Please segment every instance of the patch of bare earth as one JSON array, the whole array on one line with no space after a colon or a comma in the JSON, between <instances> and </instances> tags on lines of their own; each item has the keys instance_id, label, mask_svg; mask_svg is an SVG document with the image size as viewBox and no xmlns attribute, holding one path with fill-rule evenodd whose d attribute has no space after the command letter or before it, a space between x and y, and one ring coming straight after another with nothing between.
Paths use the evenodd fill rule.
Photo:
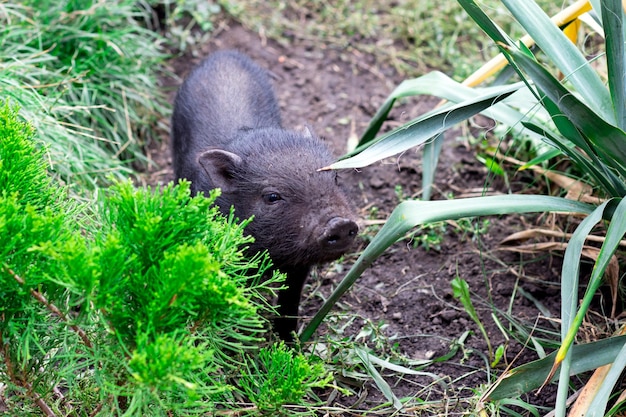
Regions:
<instances>
[{"instance_id":1,"label":"patch of bare earth","mask_svg":"<svg viewBox=\"0 0 626 417\"><path fill-rule=\"evenodd\" d=\"M493 346L506 345L506 356L495 369L499 374L521 353L515 365L535 359L537 354L523 347L523 341L507 340L492 317L494 312L504 327L511 326L502 313L511 310L519 320L532 324L541 314L534 303L520 293L519 288L531 295L558 317L558 287L550 282L558 282L559 258L523 259L518 255L499 251L501 240L510 233L526 228L533 218L511 217L491 219L486 233L476 240L450 226L440 249L427 250L406 240L396 243L368 269L335 308L334 313L346 313L355 319L343 332L354 337L366 322L386 324L382 331L393 340L395 351L415 360L436 358L449 352L452 344L467 331L472 331L454 357L423 369L441 379L435 383L432 376L396 375L387 379L398 397L418 397L424 400L442 400L442 408L454 413L471 411L469 402L457 400L477 395L472 389L494 381L487 372L487 345L478 328L452 294L450 282L457 275L468 282L476 307ZM289 48L254 33L234 22L221 24L210 41L194 54L183 55L170 62L175 72L181 79L206 55L219 49L236 49L245 53L271 72L286 128L298 128L308 125L330 145L337 157L346 152L348 142L362 133L379 106L402 78L391 68L378 63L375 57L309 40L293 39ZM363 169L341 171L340 178L365 223L375 207L378 219L385 219L399 202L395 188L399 184L407 197L419 196L421 187L420 150L410 150L404 154ZM457 198L480 192L497 193L507 192L504 185L496 181L486 186L488 174L468 145L456 139L453 132L446 139L437 175L435 200L452 194ZM343 277L366 243L362 242L340 265L321 266L313 273L303 294L301 324L306 323ZM367 410L384 402L384 398L371 382L358 390L360 396L337 396L330 404ZM173 180L168 138L149 155L157 164L149 173L147 182L153 185ZM431 98L405 103L393 111L387 130L433 108L439 100ZM322 340L324 332L338 332L333 323L321 327L315 337ZM181 80L167 79L164 84L171 90L171 101ZM542 391L542 403L551 403L552 390ZM419 415L422 411L414 408L397 415ZM540 318L543 327L548 327L544 318Z\"/></svg>"}]
</instances>

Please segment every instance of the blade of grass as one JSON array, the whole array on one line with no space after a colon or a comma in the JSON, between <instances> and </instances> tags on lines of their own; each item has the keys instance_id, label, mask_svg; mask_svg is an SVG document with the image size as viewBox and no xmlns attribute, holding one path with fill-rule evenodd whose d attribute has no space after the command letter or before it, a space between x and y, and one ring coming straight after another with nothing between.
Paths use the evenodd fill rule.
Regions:
<instances>
[{"instance_id":1,"label":"blade of grass","mask_svg":"<svg viewBox=\"0 0 626 417\"><path fill-rule=\"evenodd\" d=\"M612 395L616 385L626 367L626 340L611 366L600 387L589 406L588 412L586 415L590 417L604 416L607 405L611 395ZM607 22L605 17L605 22Z\"/></svg>"},{"instance_id":2,"label":"blade of grass","mask_svg":"<svg viewBox=\"0 0 626 417\"><path fill-rule=\"evenodd\" d=\"M562 271L561 300L561 341L567 337L567 331L572 325L578 303L578 293L580 264L583 247L586 239L589 234L598 222L602 220L605 210L608 205L608 201L600 205L582 221L570 238L564 255ZM555 411L556 415L563 415L569 390L569 378L573 355L570 352L565 358L561 366L557 395L556 407Z\"/></svg>"},{"instance_id":3,"label":"blade of grass","mask_svg":"<svg viewBox=\"0 0 626 417\"><path fill-rule=\"evenodd\" d=\"M493 349L488 335L485 328L480 319L473 305L470 294L469 287L466 281L458 276L458 270L457 272L457 276L452 280L451 285L453 292L453 296L461 302L466 312L479 328L479 329L485 340L488 348L489 358L490 362L494 360Z\"/></svg>"},{"instance_id":4,"label":"blade of grass","mask_svg":"<svg viewBox=\"0 0 626 417\"><path fill-rule=\"evenodd\" d=\"M300 336L302 342L308 341L329 311L343 294L351 287L358 278L374 261L378 256L415 226L427 223L448 220L454 220L465 217L519 213L552 212L579 213L590 214L594 207L590 205L557 197L530 195L500 195L445 201L405 201L397 206L379 232L359 257L348 273L305 328Z\"/></svg>"},{"instance_id":5,"label":"blade of grass","mask_svg":"<svg viewBox=\"0 0 626 417\"><path fill-rule=\"evenodd\" d=\"M534 166L539 165L553 158L556 158L563 153L558 149L554 148L554 149L549 150L538 155L537 156L518 168L519 171L527 169Z\"/></svg>"},{"instance_id":6,"label":"blade of grass","mask_svg":"<svg viewBox=\"0 0 626 417\"><path fill-rule=\"evenodd\" d=\"M401 410L403 407L402 403L394 393L389 385L374 366L370 359L370 355L361 348L355 347L354 350L358 357L360 358L361 362L376 385L383 394L387 400L391 402L396 410Z\"/></svg>"},{"instance_id":7,"label":"blade of grass","mask_svg":"<svg viewBox=\"0 0 626 417\"><path fill-rule=\"evenodd\" d=\"M562 344L557 353L553 367L553 372L565 358L567 353L574 341L576 335L588 310L592 300L601 283L604 272L620 241L626 232L626 199L614 199L613 204L619 201L612 216L611 221L606 233L605 240L602 246L595 264L584 296L581 302L577 312L563 340Z\"/></svg>"}]
</instances>

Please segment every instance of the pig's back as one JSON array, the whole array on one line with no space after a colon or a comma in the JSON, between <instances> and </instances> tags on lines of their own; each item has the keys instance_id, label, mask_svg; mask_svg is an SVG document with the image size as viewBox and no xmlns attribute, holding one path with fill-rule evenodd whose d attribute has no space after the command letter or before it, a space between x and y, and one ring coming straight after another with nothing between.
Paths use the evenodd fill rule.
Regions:
<instances>
[{"instance_id":1,"label":"pig's back","mask_svg":"<svg viewBox=\"0 0 626 417\"><path fill-rule=\"evenodd\" d=\"M240 131L245 130L281 126L279 110L267 73L244 55L234 51L221 51L211 55L192 71L179 90L176 98L172 120L172 144L174 151L174 167L178 177L189 177L185 171L195 165L197 155L208 148L226 146Z\"/></svg>"}]
</instances>

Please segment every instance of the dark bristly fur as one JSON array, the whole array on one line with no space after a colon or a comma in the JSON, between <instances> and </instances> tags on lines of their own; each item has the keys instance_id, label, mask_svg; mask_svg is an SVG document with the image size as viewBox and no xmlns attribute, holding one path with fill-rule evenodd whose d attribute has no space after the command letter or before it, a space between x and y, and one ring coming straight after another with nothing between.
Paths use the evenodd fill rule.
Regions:
<instances>
[{"instance_id":1,"label":"dark bristly fur","mask_svg":"<svg viewBox=\"0 0 626 417\"><path fill-rule=\"evenodd\" d=\"M337 259L351 246L358 229L349 203L337 184L335 172L316 170L331 163L333 159L327 147L307 130L301 133L282 129L278 105L266 72L242 54L232 51L214 53L191 72L181 87L176 98L172 122L172 145L175 175L190 180L193 194L221 187L222 194L216 202L225 213L234 205L236 215L241 219L255 216L245 231L255 238L250 251L268 250L276 268L287 274L287 289L280 292L278 298L280 318L275 321L275 329L281 338L290 340L296 328L299 303L302 287L312 265Z\"/></svg>"}]
</instances>

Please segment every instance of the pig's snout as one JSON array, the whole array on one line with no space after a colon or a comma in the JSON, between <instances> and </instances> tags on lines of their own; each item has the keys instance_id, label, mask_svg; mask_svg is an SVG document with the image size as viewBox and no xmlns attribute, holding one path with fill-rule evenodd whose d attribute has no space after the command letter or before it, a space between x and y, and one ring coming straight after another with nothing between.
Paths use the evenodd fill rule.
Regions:
<instances>
[{"instance_id":1,"label":"pig's snout","mask_svg":"<svg viewBox=\"0 0 626 417\"><path fill-rule=\"evenodd\" d=\"M358 232L358 225L352 220L340 217L334 217L329 221L321 238L321 243L324 248L332 252L342 252L348 249L354 240Z\"/></svg>"}]
</instances>

